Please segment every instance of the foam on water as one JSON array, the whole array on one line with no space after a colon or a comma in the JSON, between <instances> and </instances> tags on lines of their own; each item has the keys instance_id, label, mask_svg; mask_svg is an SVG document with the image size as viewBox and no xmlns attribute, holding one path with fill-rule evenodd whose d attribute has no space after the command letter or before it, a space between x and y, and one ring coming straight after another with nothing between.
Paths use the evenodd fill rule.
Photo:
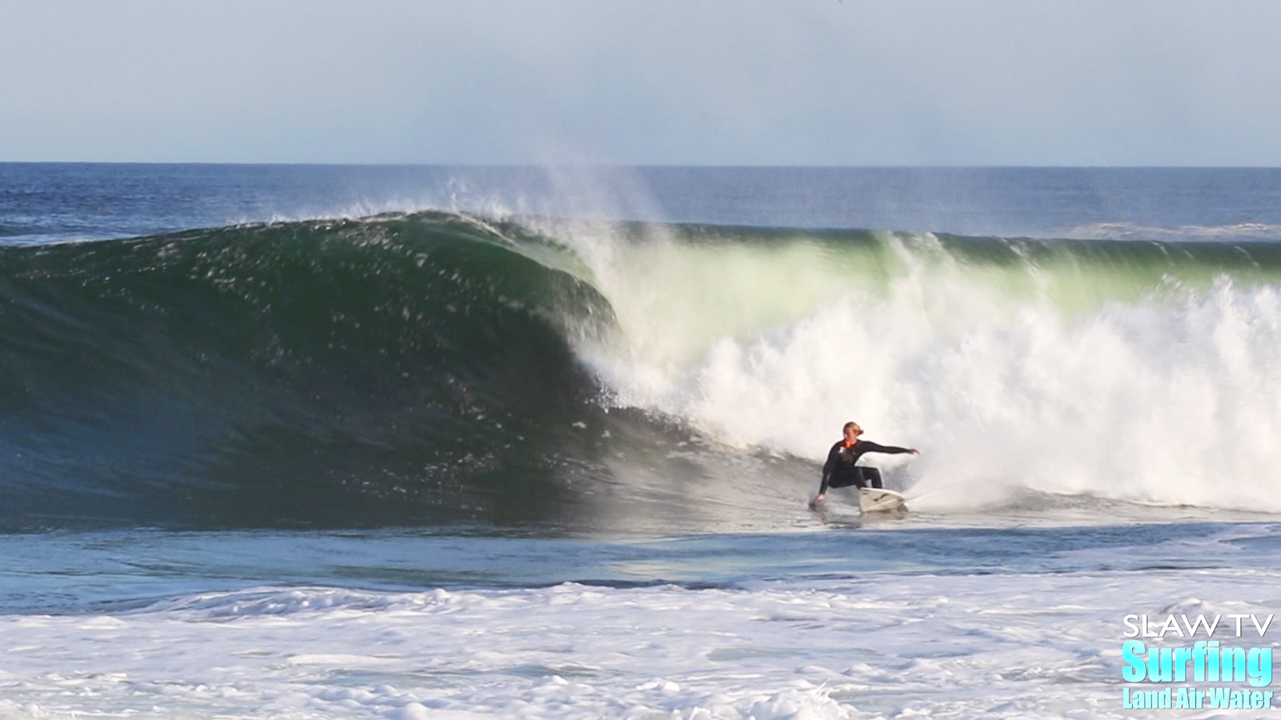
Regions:
<instances>
[{"instance_id":1,"label":"foam on water","mask_svg":"<svg viewBox=\"0 0 1281 720\"><path fill-rule=\"evenodd\" d=\"M317 587L263 588L182 597L128 613L0 617L7 652L0 658L0 714L9 717L62 717L90 708L101 716L160 717L425 717L821 719L886 717L1135 717L1121 708L1119 662L1123 614L1166 611L1174 597L1182 611L1267 613L1276 602L1277 573L1206 570L1168 572L1063 574L870 576L854 580L807 584L763 584L750 590L616 589L567 584L544 589L466 590L386 593Z\"/></svg>"},{"instance_id":2,"label":"foam on water","mask_svg":"<svg viewBox=\"0 0 1281 720\"><path fill-rule=\"evenodd\" d=\"M835 719L917 716L931 718L1144 717L1122 707L1121 649L1126 614L1272 614L1280 601L1281 551L1275 523L1229 525L1162 525L978 531L911 530L671 539L641 543L594 543L376 533L123 533L4 536L0 624L0 717L289 718L530 718ZM619 586L543 580L599 573L609 565L619 579L641 580L674 574L723 584ZM495 573L478 586L465 568ZM275 575L291 586L261 582Z\"/></svg>"},{"instance_id":3,"label":"foam on water","mask_svg":"<svg viewBox=\"0 0 1281 720\"><path fill-rule=\"evenodd\" d=\"M838 244L802 237L723 245L661 236L626 242L605 234L578 233L571 242L617 315L619 332L604 342L581 343L580 353L602 379L616 405L650 409L674 416L732 446L757 448L818 461L844 421L856 418L875 441L921 447L908 479L896 478L922 510L945 512L1007 504L1034 495L1091 497L1147 504L1281 512L1281 368L1274 351L1281 343L1281 284L1274 267L1246 263L1240 272L1208 261L1183 262L1178 248L1165 248L1155 262L1072 255L1027 257L1013 244L1014 261L975 260L930 236L873 235L873 243ZM871 459L891 471L904 466L901 458Z\"/></svg>"}]
</instances>

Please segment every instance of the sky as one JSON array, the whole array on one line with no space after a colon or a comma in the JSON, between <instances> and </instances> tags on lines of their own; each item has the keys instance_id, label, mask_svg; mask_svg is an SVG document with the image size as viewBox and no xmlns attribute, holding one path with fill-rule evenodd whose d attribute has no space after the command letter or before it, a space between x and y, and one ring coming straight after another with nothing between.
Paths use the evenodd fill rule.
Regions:
<instances>
[{"instance_id":1,"label":"sky","mask_svg":"<svg viewBox=\"0 0 1281 720\"><path fill-rule=\"evenodd\" d=\"M1268 0L280 0L0 0L0 161L61 161L458 164L784 165L1281 166L1281 2Z\"/></svg>"}]
</instances>

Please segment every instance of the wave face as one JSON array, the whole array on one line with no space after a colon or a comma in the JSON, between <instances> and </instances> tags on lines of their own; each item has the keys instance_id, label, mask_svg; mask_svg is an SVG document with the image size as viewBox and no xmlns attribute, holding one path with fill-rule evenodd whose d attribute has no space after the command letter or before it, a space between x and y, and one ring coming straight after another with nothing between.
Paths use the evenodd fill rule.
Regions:
<instances>
[{"instance_id":1,"label":"wave face","mask_svg":"<svg viewBox=\"0 0 1281 720\"><path fill-rule=\"evenodd\" d=\"M883 458L890 485L906 488L918 511L938 512L1125 503L1281 512L1281 362L1281 243L1020 240L916 234L522 220L497 222L452 212L205 229L124 241L0 248L0 400L5 406L0 452L1 524L17 529L95 523L196 526L455 524L682 530L785 524L817 482L817 463L845 420L857 419L878 442L919 446L921 459Z\"/></svg>"},{"instance_id":2,"label":"wave face","mask_svg":"<svg viewBox=\"0 0 1281 720\"><path fill-rule=\"evenodd\" d=\"M499 492L556 473L559 458L590 460L590 452L578 448L573 423L592 419L595 385L570 355L568 332L588 331L605 304L583 281L528 257L502 230L462 216L428 215L226 228L124 241L0 248L0 339L6 429L1 473L9 521L61 523L76 518L167 524L241 525L387 523L537 515L555 501L553 484L540 484L537 492Z\"/></svg>"}]
</instances>

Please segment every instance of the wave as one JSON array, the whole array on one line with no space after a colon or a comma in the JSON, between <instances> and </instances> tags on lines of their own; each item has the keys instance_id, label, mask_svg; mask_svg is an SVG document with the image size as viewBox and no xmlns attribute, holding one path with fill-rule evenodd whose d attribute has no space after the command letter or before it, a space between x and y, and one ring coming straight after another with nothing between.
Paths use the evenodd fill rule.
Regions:
<instances>
[{"instance_id":1,"label":"wave","mask_svg":"<svg viewBox=\"0 0 1281 720\"><path fill-rule=\"evenodd\" d=\"M943 513L1026 502L1027 496L1080 496L1137 503L1281 511L1281 458L1271 439L1281 427L1281 369L1273 358L1281 333L1281 244L1004 239L918 234L483 218L459 213L428 212L354 219L256 224L90 243L0 247L0 400L5 407L0 445L0 526L20 529L102 522L196 527L427 524L658 531L785 526L816 483L816 464L839 424L856 417L877 441L919 445L926 453L908 468L890 457L881 466L924 510Z\"/></svg>"},{"instance_id":2,"label":"wave","mask_svg":"<svg viewBox=\"0 0 1281 720\"><path fill-rule=\"evenodd\" d=\"M919 446L925 454L907 467L896 457L874 458L920 510L950 514L985 508L1023 512L1031 498L1047 509L1065 506L1059 498L1083 498L1105 515L1118 504L1281 512L1281 449L1273 440L1281 426L1281 276L1281 243L1041 240L898 233L769 231L753 229L667 227L643 243L610 241L605 257L588 263L621 328L612 345L580 349L618 405L662 411L732 447L759 448L817 463L844 420L857 419L876 441Z\"/></svg>"},{"instance_id":3,"label":"wave","mask_svg":"<svg viewBox=\"0 0 1281 720\"><path fill-rule=\"evenodd\" d=\"M572 332L588 332L608 309L587 283L530 258L499 229L462 216L431 215L235 227L123 241L1 248L0 354L6 369L0 394L6 408L2 471L7 514L59 523L76 517L162 524L382 523L431 518L436 507L447 517L489 514L528 515L553 502L554 486L533 494L496 491L554 471L561 455L588 458L574 424L594 420L594 384L573 359L566 339Z\"/></svg>"},{"instance_id":4,"label":"wave","mask_svg":"<svg viewBox=\"0 0 1281 720\"><path fill-rule=\"evenodd\" d=\"M1262 223L1239 223L1227 225L1185 225L1177 227L1164 227L1125 222L1107 222L1076 227L1067 234L1072 238L1090 239L1185 241L1281 241L1281 225Z\"/></svg>"}]
</instances>

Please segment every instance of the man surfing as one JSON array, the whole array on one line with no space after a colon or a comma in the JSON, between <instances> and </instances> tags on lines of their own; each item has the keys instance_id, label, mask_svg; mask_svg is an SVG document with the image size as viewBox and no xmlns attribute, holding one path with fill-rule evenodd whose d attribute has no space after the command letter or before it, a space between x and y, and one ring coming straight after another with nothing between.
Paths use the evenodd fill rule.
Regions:
<instances>
[{"instance_id":1,"label":"man surfing","mask_svg":"<svg viewBox=\"0 0 1281 720\"><path fill-rule=\"evenodd\" d=\"M820 491L810 504L812 508L824 502L828 487L837 488L854 485L861 489L866 487L883 488L879 471L875 468L855 465L858 459L868 452L875 452L893 454L920 454L918 449L892 446L883 446L870 441L863 441L859 439L863 431L857 423L850 421L843 426L843 439L832 446L823 468Z\"/></svg>"}]
</instances>

